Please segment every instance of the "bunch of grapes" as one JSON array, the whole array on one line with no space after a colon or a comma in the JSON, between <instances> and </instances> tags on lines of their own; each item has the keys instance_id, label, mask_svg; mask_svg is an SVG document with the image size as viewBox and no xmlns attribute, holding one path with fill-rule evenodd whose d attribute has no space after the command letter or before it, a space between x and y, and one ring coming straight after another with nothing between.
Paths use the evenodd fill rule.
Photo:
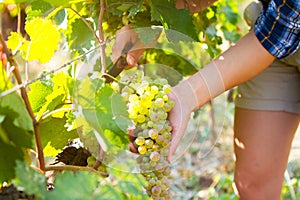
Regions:
<instances>
[{"instance_id":1,"label":"bunch of grapes","mask_svg":"<svg viewBox=\"0 0 300 200\"><path fill-rule=\"evenodd\" d=\"M172 138L171 132L172 128L167 118L168 117L168 113L174 105L173 101L169 99L167 93L171 92L171 88L166 79L159 78L153 81L149 78L145 77L139 71L129 85L123 88L121 93L123 97L127 102L129 116L135 124L135 136L134 144L139 154L137 160L141 173L147 181L145 188L149 196L153 199L170 199L168 190L170 186L168 181L168 177L170 174L170 170L167 158L169 151L169 145Z\"/></svg>"}]
</instances>

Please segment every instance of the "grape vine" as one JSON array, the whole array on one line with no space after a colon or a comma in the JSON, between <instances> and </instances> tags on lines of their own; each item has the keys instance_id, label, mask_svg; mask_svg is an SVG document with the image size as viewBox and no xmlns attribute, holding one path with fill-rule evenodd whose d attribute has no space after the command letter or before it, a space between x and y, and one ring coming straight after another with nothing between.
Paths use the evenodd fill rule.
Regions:
<instances>
[{"instance_id":1,"label":"grape vine","mask_svg":"<svg viewBox=\"0 0 300 200\"><path fill-rule=\"evenodd\" d=\"M159 48L147 49L138 64L157 63L168 65L184 76L188 76L196 71L192 63L200 68L206 61L219 54L221 43L227 40L237 40L241 34L238 24L239 19L236 14L237 4L230 0L222 0L217 4L199 13L192 14L185 9L177 10L173 0L100 0L8 0L0 2L1 20L1 27L0 66L0 156L5 159L0 160L0 194L7 184L14 184L18 189L23 190L32 198L41 199L128 199L170 199L170 184L168 179L170 168L166 158L171 137L172 128L167 119L174 103L167 98L171 87L165 79L150 79L138 70L134 72L135 75L126 82L126 74L119 77L110 77L117 81L109 84L105 81L106 72L110 69L112 47L117 30L129 24L134 28L159 26L164 29L168 41L161 42ZM63 161L69 160L68 153L63 151L75 139L80 139L83 146L77 149L88 151L87 166L68 166L71 162L53 162L59 157ZM138 154L137 162L141 173L126 174L115 169L130 167L129 161L124 163L115 163L114 159L128 151L128 145L133 145ZM172 30L179 32L208 48L202 48L208 53L201 59L188 44L180 43L184 40L173 36ZM157 33L139 31L139 39L146 44L152 41ZM163 50L170 43L179 44L179 55ZM54 190L50 192L44 188L54 178ZM182 78L176 75L176 79L168 80L172 86ZM133 125L135 129L129 139L127 129ZM155 69L143 69L146 75L150 71L155 76ZM125 83L119 85L120 89L115 88L116 82ZM76 182L85 183L83 187ZM70 192L76 196L70 197ZM54 175L48 176L51 171Z\"/></svg>"}]
</instances>

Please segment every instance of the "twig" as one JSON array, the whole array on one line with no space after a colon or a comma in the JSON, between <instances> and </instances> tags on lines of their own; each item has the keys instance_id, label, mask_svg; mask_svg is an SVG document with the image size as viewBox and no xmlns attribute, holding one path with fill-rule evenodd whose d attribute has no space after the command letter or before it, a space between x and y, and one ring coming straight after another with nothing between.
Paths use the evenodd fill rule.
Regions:
<instances>
[{"instance_id":1,"label":"twig","mask_svg":"<svg viewBox=\"0 0 300 200\"><path fill-rule=\"evenodd\" d=\"M75 109L71 107L72 108L59 108L50 112L48 112L44 114L39 122L41 123L43 121L47 118L56 113L60 112L65 111L65 112L72 111Z\"/></svg>"},{"instance_id":2,"label":"twig","mask_svg":"<svg viewBox=\"0 0 300 200\"><path fill-rule=\"evenodd\" d=\"M86 167L70 165L62 165L60 166L47 166L45 169L45 171L61 171L66 170L76 172L81 171L85 171L95 173L105 177L109 176L107 175L109 174L99 171L98 171L90 167Z\"/></svg>"},{"instance_id":3,"label":"twig","mask_svg":"<svg viewBox=\"0 0 300 200\"><path fill-rule=\"evenodd\" d=\"M136 2L113 2L109 4L108 5L107 7L115 5L126 4L130 4L135 5L138 3Z\"/></svg>"},{"instance_id":4,"label":"twig","mask_svg":"<svg viewBox=\"0 0 300 200\"><path fill-rule=\"evenodd\" d=\"M93 52L102 46L111 41L112 40L108 39L107 40L103 42L99 45L92 49L73 59L57 68L50 71L46 73L41 74L40 76L31 80L27 82L25 82L14 87L1 93L0 94L0 98L4 98L3 97L8 95L16 91L33 83L44 78L49 75L54 73L68 66L74 62L81 59L83 57L87 55L92 52Z\"/></svg>"},{"instance_id":5,"label":"twig","mask_svg":"<svg viewBox=\"0 0 300 200\"><path fill-rule=\"evenodd\" d=\"M21 87L23 88L20 88L22 98L25 104L27 110L32 120L33 125L34 129L35 138L38 155L39 165L39 166L42 172L43 171L45 170L45 164L43 150L40 137L39 131L38 124L36 120L32 109L29 101L25 87ZM0 41L2 45L3 49L3 51L6 55L9 62L11 66L15 66L14 67L13 73L16 79L18 84L22 84L22 80L20 74L18 66L13 56L11 51L8 48L3 38L2 34L0 34Z\"/></svg>"},{"instance_id":6,"label":"twig","mask_svg":"<svg viewBox=\"0 0 300 200\"><path fill-rule=\"evenodd\" d=\"M86 19L79 14L81 13L79 13L74 9L72 7L68 8L70 9L81 18L81 19L91 31L94 35L99 44L102 42L99 37L98 37L96 33Z\"/></svg>"},{"instance_id":7,"label":"twig","mask_svg":"<svg viewBox=\"0 0 300 200\"><path fill-rule=\"evenodd\" d=\"M98 22L98 26L99 32L100 42L103 42L104 40L103 27L102 22L103 24L103 19L104 15L105 5L104 0L100 0L100 10ZM101 72L104 73L106 72L106 58L105 60L106 56L105 51L106 46L104 44L101 49L101 58L102 68Z\"/></svg>"},{"instance_id":8,"label":"twig","mask_svg":"<svg viewBox=\"0 0 300 200\"><path fill-rule=\"evenodd\" d=\"M134 91L136 91L135 88L134 88L128 84L121 81L117 79L113 76L107 73L104 73L103 76L106 76L110 78L120 84L124 86L126 86Z\"/></svg>"}]
</instances>

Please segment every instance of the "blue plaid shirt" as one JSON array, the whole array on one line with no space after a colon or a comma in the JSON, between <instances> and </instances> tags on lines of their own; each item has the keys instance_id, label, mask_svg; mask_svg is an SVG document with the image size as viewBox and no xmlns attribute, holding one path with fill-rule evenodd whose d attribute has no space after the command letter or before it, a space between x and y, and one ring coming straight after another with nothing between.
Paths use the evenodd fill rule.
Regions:
<instances>
[{"instance_id":1,"label":"blue plaid shirt","mask_svg":"<svg viewBox=\"0 0 300 200\"><path fill-rule=\"evenodd\" d=\"M280 59L288 56L292 54L299 48L300 44L300 0L269 0L271 1L262 0L263 6L263 10L261 14L258 18L254 27L255 35L267 51L268 50L271 54Z\"/></svg>"}]
</instances>

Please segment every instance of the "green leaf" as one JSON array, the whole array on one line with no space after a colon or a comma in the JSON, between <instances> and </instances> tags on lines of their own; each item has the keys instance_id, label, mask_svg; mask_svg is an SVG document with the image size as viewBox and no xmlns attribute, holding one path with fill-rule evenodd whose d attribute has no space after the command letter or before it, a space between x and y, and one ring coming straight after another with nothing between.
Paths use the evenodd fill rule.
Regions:
<instances>
[{"instance_id":1,"label":"green leaf","mask_svg":"<svg viewBox=\"0 0 300 200\"><path fill-rule=\"evenodd\" d=\"M142 1L138 1L137 4L133 5L129 10L128 18L133 17L138 13L142 11L142 7L144 2L144 0L140 0Z\"/></svg>"},{"instance_id":2,"label":"green leaf","mask_svg":"<svg viewBox=\"0 0 300 200\"><path fill-rule=\"evenodd\" d=\"M122 196L119 191L115 189L112 185L108 184L107 184L103 186L102 186L98 192L97 193L97 197L96 195L95 200L121 200L123 199Z\"/></svg>"},{"instance_id":3,"label":"green leaf","mask_svg":"<svg viewBox=\"0 0 300 200\"><path fill-rule=\"evenodd\" d=\"M53 90L52 85L46 84L42 82L38 81L30 85L30 90L28 93L28 97L31 105L34 112L38 112L41 108L46 102L46 97L53 92Z\"/></svg>"},{"instance_id":4,"label":"green leaf","mask_svg":"<svg viewBox=\"0 0 300 200\"><path fill-rule=\"evenodd\" d=\"M45 196L48 192L46 189L46 179L45 175L40 173L37 171L33 169L24 162L17 161L17 164L15 169L16 173L16 180L14 181L17 187L24 191L28 194L34 194L36 199L46 199Z\"/></svg>"},{"instance_id":5,"label":"green leaf","mask_svg":"<svg viewBox=\"0 0 300 200\"><path fill-rule=\"evenodd\" d=\"M145 42L145 45L148 45L155 41L155 40L159 34L162 30L162 28L158 27L153 27L149 28L139 28L135 29L136 31L139 35L139 37L144 44Z\"/></svg>"},{"instance_id":6,"label":"green leaf","mask_svg":"<svg viewBox=\"0 0 300 200\"><path fill-rule=\"evenodd\" d=\"M76 19L71 25L72 29L71 30L70 38L69 39L71 42L70 48L78 50L80 52L82 52L82 49L87 48L85 49L90 49L92 46L92 40L94 37L93 33L81 19Z\"/></svg>"},{"instance_id":7,"label":"green leaf","mask_svg":"<svg viewBox=\"0 0 300 200\"><path fill-rule=\"evenodd\" d=\"M71 5L72 4L80 3L89 2L88 0L43 0L46 2L50 3L54 6L57 7L61 6L66 7Z\"/></svg>"},{"instance_id":8,"label":"green leaf","mask_svg":"<svg viewBox=\"0 0 300 200\"><path fill-rule=\"evenodd\" d=\"M24 130L32 131L33 130L33 126L31 118L29 115L27 110L23 101L17 93L13 93L1 98L0 99L0 115L5 115L11 117L12 122L15 126L23 129ZM4 91L6 89L10 89L8 88L12 85L7 78L5 72L2 67L1 69L0 67L0 92Z\"/></svg>"},{"instance_id":9,"label":"green leaf","mask_svg":"<svg viewBox=\"0 0 300 200\"><path fill-rule=\"evenodd\" d=\"M34 19L26 22L26 24L25 29L28 34L30 37L31 42L29 44L28 60L29 61L38 60L42 63L48 62L52 57L53 56L55 51L58 49L60 40L61 40L61 36L58 30L57 26L55 26L52 22L52 21L40 18L36 18Z\"/></svg>"},{"instance_id":10,"label":"green leaf","mask_svg":"<svg viewBox=\"0 0 300 200\"><path fill-rule=\"evenodd\" d=\"M94 131L86 120L81 117L77 117L75 120L75 122L77 129L79 137L83 144L95 158L98 158L98 153L100 149L100 146L95 135L95 133Z\"/></svg>"},{"instance_id":11,"label":"green leaf","mask_svg":"<svg viewBox=\"0 0 300 200\"><path fill-rule=\"evenodd\" d=\"M129 120L125 102L122 99L120 95L116 94L109 84L105 84L103 79L96 78L92 80L86 78L83 82L79 84L77 91L78 93L76 97L78 105L82 111L84 117L91 127L94 128L106 144L109 149L111 150L117 147L123 149L126 147L129 142L126 129L131 122Z\"/></svg>"},{"instance_id":12,"label":"green leaf","mask_svg":"<svg viewBox=\"0 0 300 200\"><path fill-rule=\"evenodd\" d=\"M97 190L99 177L97 175L86 172L79 172L75 173L66 171L64 172L56 175L55 180L55 189L47 194L47 199L53 199L74 200L93 200L96 198L95 195L95 190Z\"/></svg>"},{"instance_id":13,"label":"green leaf","mask_svg":"<svg viewBox=\"0 0 300 200\"><path fill-rule=\"evenodd\" d=\"M11 34L8 38L7 45L12 51L16 51L18 49L22 46L22 44L25 40L21 35L15 32L11 32Z\"/></svg>"},{"instance_id":14,"label":"green leaf","mask_svg":"<svg viewBox=\"0 0 300 200\"><path fill-rule=\"evenodd\" d=\"M66 122L66 118L52 118L40 124L40 134L43 147L45 147L48 143L57 150L61 149L65 146L73 139L77 138L78 134L76 130L69 131L68 132L64 126Z\"/></svg>"},{"instance_id":15,"label":"green leaf","mask_svg":"<svg viewBox=\"0 0 300 200\"><path fill-rule=\"evenodd\" d=\"M35 13L36 16L40 16L52 9L52 7L50 3L46 2L43 0L36 0L31 3L31 11L29 13L30 17L34 17L33 16L32 13ZM33 18L29 18L31 19Z\"/></svg>"},{"instance_id":16,"label":"green leaf","mask_svg":"<svg viewBox=\"0 0 300 200\"><path fill-rule=\"evenodd\" d=\"M55 176L55 189L52 191L47 191L45 185L46 187L46 179L45 175L39 173L38 171L34 170L23 162L17 162L16 172L17 176L15 183L19 189L24 190L28 194L34 194L36 199L43 200L59 199L68 200L80 200L84 199L87 200L102 199L100 195L110 194L114 197L120 196L113 187L107 187L105 186L98 189L97 188L101 179L99 176L86 172L79 172L75 173L67 171L60 173ZM113 191L113 193L106 193L110 191Z\"/></svg>"},{"instance_id":17,"label":"green leaf","mask_svg":"<svg viewBox=\"0 0 300 200\"><path fill-rule=\"evenodd\" d=\"M48 82L45 84L53 87L51 94L49 91L42 96L42 94L40 97L39 91L34 89L35 85L34 84L33 91L34 92L30 92L30 98L32 102L39 103L43 103L35 106L36 109L37 107L36 118L38 122L44 114L52 111L63 106L65 102L65 101L71 94L73 90L74 81L70 76L63 72L61 72L56 74L51 78L51 82L49 84ZM39 98L39 102L35 102L36 97L38 100ZM41 84L37 84L40 86L41 88ZM42 86L45 87L49 87L47 86ZM42 99L45 98L45 100Z\"/></svg>"},{"instance_id":18,"label":"green leaf","mask_svg":"<svg viewBox=\"0 0 300 200\"><path fill-rule=\"evenodd\" d=\"M25 155L23 150L26 148L33 148L32 141L33 135L28 133L27 131L22 128L18 127L13 124L14 120L18 115L18 113L16 113L12 110L6 108L4 113L1 107L0 112L1 116L6 115L4 119L0 125L0 154L1 158L0 163L0 182L8 181L14 177L14 170L16 160L24 160Z\"/></svg>"},{"instance_id":19,"label":"green leaf","mask_svg":"<svg viewBox=\"0 0 300 200\"><path fill-rule=\"evenodd\" d=\"M144 189L144 186L147 184L145 178L139 173L130 173L134 168L136 164L135 162L131 162L128 160L124 163L116 162L112 163L110 172L112 177L115 177L118 181L118 187L120 191L128 197L128 199L148 199L146 194L143 193Z\"/></svg>"},{"instance_id":20,"label":"green leaf","mask_svg":"<svg viewBox=\"0 0 300 200\"><path fill-rule=\"evenodd\" d=\"M17 93L12 93L8 95L0 98L0 114L1 118L0 123L0 154L1 158L0 163L0 182L8 181L14 177L14 172L15 160L24 160L24 148L32 148L32 134L27 133L33 130L33 126L32 121L26 109L25 105L20 97ZM12 84L9 81L3 68L1 66L0 71L0 92L10 88Z\"/></svg>"},{"instance_id":21,"label":"green leaf","mask_svg":"<svg viewBox=\"0 0 300 200\"><path fill-rule=\"evenodd\" d=\"M174 30L180 32L185 35L189 36L191 38L196 41L198 41L198 39L193 22L193 19L190 12L184 9L178 9L176 8L174 3L167 0L152 0L151 9L151 20L154 21L160 21L163 25L165 29L170 30ZM173 40L172 41L176 42L179 40L176 38L169 38Z\"/></svg>"}]
</instances>

